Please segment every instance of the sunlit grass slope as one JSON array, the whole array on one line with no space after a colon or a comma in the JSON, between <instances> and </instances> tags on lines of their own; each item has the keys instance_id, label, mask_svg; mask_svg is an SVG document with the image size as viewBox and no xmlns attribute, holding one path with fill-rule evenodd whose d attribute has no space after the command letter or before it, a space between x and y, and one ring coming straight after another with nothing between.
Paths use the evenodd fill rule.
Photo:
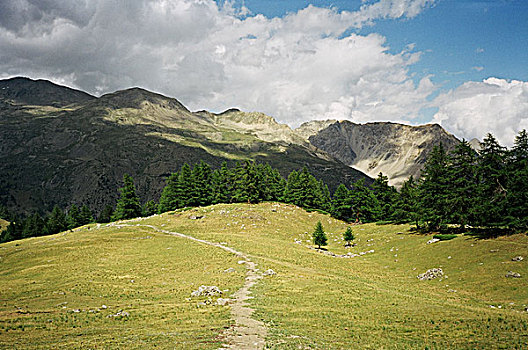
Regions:
<instances>
[{"instance_id":1,"label":"sunlit grass slope","mask_svg":"<svg viewBox=\"0 0 528 350\"><path fill-rule=\"evenodd\" d=\"M220 205L171 213L129 223L129 225L151 225L215 242L222 242L251 256L261 270L272 269L278 273L258 281L251 302L255 317L264 320L269 329L267 343L272 348L369 349L528 348L528 314L524 310L528 303L528 236L517 235L485 240L461 236L449 241L425 244L432 236L410 234L406 225L353 225L356 247L346 248L341 238L347 224L322 214L283 204L265 203L258 205ZM103 227L97 229L91 224L91 229L9 243L0 246L0 343L1 347L38 348L219 348L223 329L231 323L228 307L208 305L197 307L199 300L189 299L190 293L203 283L234 291L242 285L245 271L235 256L217 248L158 233L147 227ZM307 247L316 221L321 221L329 237L328 251L339 254L375 251L348 259L327 256ZM436 267L442 268L447 277L428 281L417 280L416 275ZM108 317L120 310L128 311L129 317ZM522 278L506 278L508 271L520 272ZM515 263L511 258L522 254L526 259ZM236 273L223 273L229 267L235 267Z\"/></svg>"},{"instance_id":2,"label":"sunlit grass slope","mask_svg":"<svg viewBox=\"0 0 528 350\"><path fill-rule=\"evenodd\" d=\"M86 230L7 243L0 246L0 348L34 348L119 348L124 349L161 348L217 349L222 343L219 336L230 323L230 315L227 307L209 305L196 307L200 299L186 300L201 284L214 285L234 291L243 284L244 268L238 265L236 257L217 248L191 242L181 238L160 234L140 228L110 228ZM237 269L236 273L223 273L229 267ZM121 310L130 316L114 317Z\"/></svg>"}]
</instances>

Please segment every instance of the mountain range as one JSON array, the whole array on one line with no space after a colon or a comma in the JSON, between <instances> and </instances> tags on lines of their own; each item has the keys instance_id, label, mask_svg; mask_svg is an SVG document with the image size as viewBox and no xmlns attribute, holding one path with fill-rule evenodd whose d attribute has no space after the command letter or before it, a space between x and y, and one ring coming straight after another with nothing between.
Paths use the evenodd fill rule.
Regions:
<instances>
[{"instance_id":1,"label":"mountain range","mask_svg":"<svg viewBox=\"0 0 528 350\"><path fill-rule=\"evenodd\" d=\"M231 165L238 161L251 160L268 163L285 175L306 166L315 176L328 184L331 191L341 183L350 184L363 177L369 184L380 171L389 177L392 184L398 185L410 175L418 176L428 153L434 145L442 143L449 150L459 141L437 125L411 126L393 123L376 123L358 124L347 121L312 121L293 129L262 113L230 109L219 114L203 111L191 112L178 100L139 88L126 89L98 97L44 80L17 77L0 81L0 163L0 203L17 212L48 211L55 205L66 207L72 204L86 204L97 211L116 201L123 174L130 173L135 180L139 196L144 201L158 199L167 177L185 163L195 164L202 160L217 168L224 161Z\"/></svg>"}]
</instances>

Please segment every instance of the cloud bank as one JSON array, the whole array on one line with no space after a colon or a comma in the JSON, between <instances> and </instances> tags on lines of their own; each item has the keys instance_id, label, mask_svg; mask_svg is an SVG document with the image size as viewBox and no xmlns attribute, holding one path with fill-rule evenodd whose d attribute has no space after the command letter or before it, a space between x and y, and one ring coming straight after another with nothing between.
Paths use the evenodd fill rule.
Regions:
<instances>
[{"instance_id":1,"label":"cloud bank","mask_svg":"<svg viewBox=\"0 0 528 350\"><path fill-rule=\"evenodd\" d=\"M511 81L495 78L489 78L481 82L467 82L455 89L440 95L434 100L434 104L438 106L439 110L434 117L434 120L444 126L453 133L468 140L475 137L481 139L487 132L492 132L499 142L504 145L511 146L516 135L523 129L528 129L528 82L516 81Z\"/></svg>"}]
</instances>

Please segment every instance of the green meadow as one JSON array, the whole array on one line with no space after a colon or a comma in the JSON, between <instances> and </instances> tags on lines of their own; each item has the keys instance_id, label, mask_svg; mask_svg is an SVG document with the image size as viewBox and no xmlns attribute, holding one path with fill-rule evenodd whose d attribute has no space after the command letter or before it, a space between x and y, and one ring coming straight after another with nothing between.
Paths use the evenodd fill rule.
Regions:
<instances>
[{"instance_id":1,"label":"green meadow","mask_svg":"<svg viewBox=\"0 0 528 350\"><path fill-rule=\"evenodd\" d=\"M257 205L241 204L219 205L167 213L140 220L98 226L94 224L55 235L0 244L0 347L25 349L48 348L151 348L216 349L222 346L225 332L233 322L229 306L219 306L203 297L190 297L200 285L216 285L228 297L243 285L246 271L237 256L216 247L155 231L147 225L226 245L247 254L262 271L273 269L277 275L263 277L255 286L250 304L255 311L252 317L263 320L268 330L266 342L268 348L288 349L526 349L528 345L528 266L528 237L520 234L487 239L466 235L431 244L426 243L433 236L413 233L408 225L352 225L355 246L346 247L342 235L348 224L322 214L279 203L264 203ZM311 233L320 220L328 237L327 251L338 255L364 253L351 258L333 257L311 248ZM416 276L432 268L441 268L445 276L421 282ZM506 278L508 271L518 272L522 278ZM511 261L518 255L524 256L524 261Z\"/></svg>"}]
</instances>

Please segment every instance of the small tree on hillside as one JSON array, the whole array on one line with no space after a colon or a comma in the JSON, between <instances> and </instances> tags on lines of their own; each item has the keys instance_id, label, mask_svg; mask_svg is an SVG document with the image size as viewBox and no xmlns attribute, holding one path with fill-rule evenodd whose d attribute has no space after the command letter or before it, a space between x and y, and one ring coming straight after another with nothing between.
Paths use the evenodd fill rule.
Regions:
<instances>
[{"instance_id":1,"label":"small tree on hillside","mask_svg":"<svg viewBox=\"0 0 528 350\"><path fill-rule=\"evenodd\" d=\"M355 238L354 234L352 232L351 227L347 227L346 231L344 232L343 237L346 243L345 245L348 246L352 245L351 244L351 240L352 242Z\"/></svg>"},{"instance_id":2,"label":"small tree on hillside","mask_svg":"<svg viewBox=\"0 0 528 350\"><path fill-rule=\"evenodd\" d=\"M313 241L314 244L318 246L318 250L319 249L323 246L327 245L327 238L322 225L320 221L318 221L316 225L315 229L312 235Z\"/></svg>"},{"instance_id":3,"label":"small tree on hillside","mask_svg":"<svg viewBox=\"0 0 528 350\"><path fill-rule=\"evenodd\" d=\"M123 178L124 186L120 189L121 193L120 197L117 203L116 209L112 219L115 220L129 219L141 216L142 211L136 191L133 179L130 175L124 174Z\"/></svg>"}]
</instances>

